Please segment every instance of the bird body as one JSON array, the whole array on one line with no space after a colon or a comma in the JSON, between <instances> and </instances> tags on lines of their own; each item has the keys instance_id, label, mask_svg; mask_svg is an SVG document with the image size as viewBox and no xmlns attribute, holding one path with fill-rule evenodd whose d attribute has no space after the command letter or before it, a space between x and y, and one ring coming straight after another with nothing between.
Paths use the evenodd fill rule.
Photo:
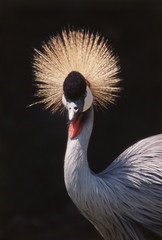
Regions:
<instances>
[{"instance_id":1,"label":"bird body","mask_svg":"<svg viewBox=\"0 0 162 240\"><path fill-rule=\"evenodd\" d=\"M98 174L94 174L89 168L87 158L87 150L93 124L93 109L90 109L86 117L81 133L74 139L68 139L67 148L65 158L64 175L65 173L65 182L68 193L75 204L81 212L96 228L101 234L105 240L125 240L129 239L140 240L144 239L139 227L141 225L145 228L147 228L162 236L162 160L162 134L151 137L140 141L129 148L120 155L117 159L113 161L111 165L102 172Z\"/></svg>"},{"instance_id":2,"label":"bird body","mask_svg":"<svg viewBox=\"0 0 162 240\"><path fill-rule=\"evenodd\" d=\"M150 231L161 237L162 237L162 134L147 138L136 143L125 151L106 168L103 172L96 174L90 170L87 159L87 149L93 126L93 106L106 107L108 103L112 103L116 94L120 89L115 85L119 82L117 75L119 69L116 59L107 45L104 39L98 35L94 35L82 30L80 31L63 31L61 36L57 36L51 39L48 43L43 45L43 52L37 51L35 57L34 66L36 78L38 85L37 95L43 98L39 101L45 104L46 108L50 107L53 112L61 108L63 103L68 112L69 121L68 138L64 167L65 184L69 195L82 214L95 226L105 240L141 240L145 239L141 227Z\"/></svg>"}]
</instances>

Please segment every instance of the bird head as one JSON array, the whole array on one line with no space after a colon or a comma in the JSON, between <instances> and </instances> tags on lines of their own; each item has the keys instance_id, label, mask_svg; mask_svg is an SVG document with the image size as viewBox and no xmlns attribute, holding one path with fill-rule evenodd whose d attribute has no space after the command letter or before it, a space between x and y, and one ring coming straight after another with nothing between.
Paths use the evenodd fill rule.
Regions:
<instances>
[{"instance_id":1,"label":"bird head","mask_svg":"<svg viewBox=\"0 0 162 240\"><path fill-rule=\"evenodd\" d=\"M35 80L37 84L37 91L35 95L41 99L35 103L43 103L46 108L50 108L53 113L60 109L61 113L65 109L67 109L70 123L69 132L75 132L75 134L68 134L72 138L80 133L81 124L84 113L90 108L92 104L97 108L107 108L108 104L113 102L119 91L117 84L119 81L118 75L119 69L118 62L106 40L97 33L95 34L83 29L77 31L68 29L70 30L63 30L61 34L53 37L46 43L43 43L42 47L42 51L35 50L35 52L33 64L35 76Z\"/></svg>"},{"instance_id":2,"label":"bird head","mask_svg":"<svg viewBox=\"0 0 162 240\"><path fill-rule=\"evenodd\" d=\"M93 96L91 91L89 82L85 79L83 75L78 72L74 71L71 71L73 72L69 73L65 80L63 84L63 92L62 100L63 104L68 111L68 115L70 123L69 130L69 136L70 138L74 138L76 136L80 133L82 124L81 125L83 113L84 112L90 108L93 102Z\"/></svg>"}]
</instances>

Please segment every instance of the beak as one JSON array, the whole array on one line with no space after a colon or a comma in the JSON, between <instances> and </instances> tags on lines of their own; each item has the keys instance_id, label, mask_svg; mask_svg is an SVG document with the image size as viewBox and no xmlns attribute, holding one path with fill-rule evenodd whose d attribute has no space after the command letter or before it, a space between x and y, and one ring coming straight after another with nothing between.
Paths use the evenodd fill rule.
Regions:
<instances>
[{"instance_id":1,"label":"beak","mask_svg":"<svg viewBox=\"0 0 162 240\"><path fill-rule=\"evenodd\" d=\"M68 114L70 122L72 120L82 112L83 108L83 101L79 100L75 100L77 101L72 101L67 103Z\"/></svg>"}]
</instances>

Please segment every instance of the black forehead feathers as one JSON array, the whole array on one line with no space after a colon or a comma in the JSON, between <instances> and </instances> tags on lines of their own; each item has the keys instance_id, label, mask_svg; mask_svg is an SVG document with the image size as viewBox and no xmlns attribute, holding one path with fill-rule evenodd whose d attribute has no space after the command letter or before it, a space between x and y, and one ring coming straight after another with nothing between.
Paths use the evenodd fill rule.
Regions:
<instances>
[{"instance_id":1,"label":"black forehead feathers","mask_svg":"<svg viewBox=\"0 0 162 240\"><path fill-rule=\"evenodd\" d=\"M70 99L71 100L75 100L83 96L84 96L86 89L86 81L82 74L78 73L80 72L73 71L68 74L68 75L65 79L64 83L63 84L63 89L65 97Z\"/></svg>"}]
</instances>

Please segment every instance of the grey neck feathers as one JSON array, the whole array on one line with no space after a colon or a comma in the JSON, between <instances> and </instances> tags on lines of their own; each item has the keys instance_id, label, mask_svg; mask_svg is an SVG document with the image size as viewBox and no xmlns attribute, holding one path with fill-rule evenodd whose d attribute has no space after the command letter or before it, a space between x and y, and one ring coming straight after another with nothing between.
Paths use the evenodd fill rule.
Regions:
<instances>
[{"instance_id":1,"label":"grey neck feathers","mask_svg":"<svg viewBox=\"0 0 162 240\"><path fill-rule=\"evenodd\" d=\"M67 148L65 158L64 170L65 182L68 193L75 204L86 218L92 223L101 234L105 240L128 240L132 239L137 240L141 240L145 239L141 231L140 226L150 229L161 236L160 219L161 221L161 190L160 192L161 175L158 166L160 167L162 150L162 136L158 135L141 141L130 147L115 160L109 167L99 174L92 173L88 166L87 155L87 150L90 136L92 131L93 123L93 108L91 107L87 112L84 120L82 129L79 135L73 139L68 139Z\"/></svg>"},{"instance_id":2,"label":"grey neck feathers","mask_svg":"<svg viewBox=\"0 0 162 240\"><path fill-rule=\"evenodd\" d=\"M92 130L93 124L93 107L91 107L87 112L84 119L82 129L79 135L73 139L68 139L67 147L65 156L64 171L65 182L68 193L74 202L77 204L77 201L81 200L79 196L83 196L83 191L85 196L85 184L90 183L90 178L94 177L89 168L87 158L87 151L88 145Z\"/></svg>"}]
</instances>

